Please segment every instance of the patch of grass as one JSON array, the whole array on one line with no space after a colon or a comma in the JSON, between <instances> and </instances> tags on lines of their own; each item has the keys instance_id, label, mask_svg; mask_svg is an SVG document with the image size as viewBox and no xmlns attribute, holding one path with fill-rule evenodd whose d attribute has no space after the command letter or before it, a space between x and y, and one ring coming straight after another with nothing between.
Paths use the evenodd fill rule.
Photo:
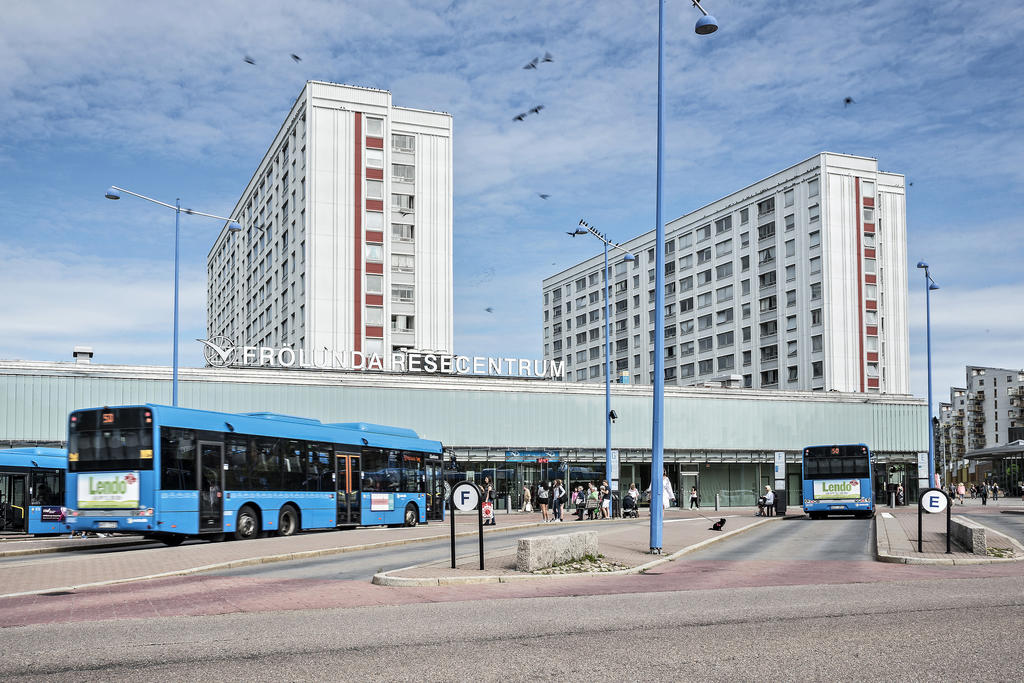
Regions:
<instances>
[{"instance_id":1,"label":"patch of grass","mask_svg":"<svg viewBox=\"0 0 1024 683\"><path fill-rule=\"evenodd\" d=\"M1014 555L1012 549L1004 548L993 547L989 547L985 549L989 556L1000 558L1012 558Z\"/></svg>"}]
</instances>

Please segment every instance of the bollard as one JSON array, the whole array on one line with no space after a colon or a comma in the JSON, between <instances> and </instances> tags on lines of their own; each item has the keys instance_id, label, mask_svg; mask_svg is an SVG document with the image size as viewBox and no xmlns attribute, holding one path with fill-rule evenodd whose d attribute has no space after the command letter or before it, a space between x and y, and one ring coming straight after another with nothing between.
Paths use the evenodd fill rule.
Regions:
<instances>
[{"instance_id":1,"label":"bollard","mask_svg":"<svg viewBox=\"0 0 1024 683\"><path fill-rule=\"evenodd\" d=\"M715 510L718 511L720 506L720 494L716 492L715 499Z\"/></svg>"},{"instance_id":2,"label":"bollard","mask_svg":"<svg viewBox=\"0 0 1024 683\"><path fill-rule=\"evenodd\" d=\"M511 500L511 496L507 494L506 499L506 514L510 514L511 512L512 507Z\"/></svg>"},{"instance_id":3,"label":"bollard","mask_svg":"<svg viewBox=\"0 0 1024 683\"><path fill-rule=\"evenodd\" d=\"M896 495L895 491L890 491L889 496L889 502L888 507L891 508L895 508Z\"/></svg>"}]
</instances>

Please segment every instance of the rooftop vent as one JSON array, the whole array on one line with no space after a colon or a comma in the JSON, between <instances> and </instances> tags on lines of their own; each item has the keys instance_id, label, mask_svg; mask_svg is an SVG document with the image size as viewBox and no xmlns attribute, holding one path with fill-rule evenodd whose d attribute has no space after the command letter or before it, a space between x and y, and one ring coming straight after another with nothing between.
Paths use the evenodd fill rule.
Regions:
<instances>
[{"instance_id":1,"label":"rooftop vent","mask_svg":"<svg viewBox=\"0 0 1024 683\"><path fill-rule=\"evenodd\" d=\"M76 363L90 363L93 356L93 348L88 346L75 346L73 350L73 357Z\"/></svg>"}]
</instances>

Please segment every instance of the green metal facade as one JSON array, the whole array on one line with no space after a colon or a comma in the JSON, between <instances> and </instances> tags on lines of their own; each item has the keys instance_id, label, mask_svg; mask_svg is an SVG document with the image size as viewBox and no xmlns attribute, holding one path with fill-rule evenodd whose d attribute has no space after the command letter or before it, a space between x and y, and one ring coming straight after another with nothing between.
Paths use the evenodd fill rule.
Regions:
<instances>
[{"instance_id":1,"label":"green metal facade","mask_svg":"<svg viewBox=\"0 0 1024 683\"><path fill-rule=\"evenodd\" d=\"M448 447L498 450L535 448L604 451L604 385L492 378L236 369L190 368L181 370L180 406L231 412L270 411L316 418L328 423L361 421L410 427L426 438L441 440ZM667 388L665 406L665 451L752 454L783 450L792 452L811 444L865 442L877 452L905 455L927 450L927 404L919 398L812 392L759 392L745 389ZM75 408L146 403L170 403L170 370L163 368L11 361L0 361L0 443L53 442L65 441L67 414ZM651 440L651 388L646 386L614 386L612 405L619 417L613 428L613 448L631 451L649 451Z\"/></svg>"}]
</instances>

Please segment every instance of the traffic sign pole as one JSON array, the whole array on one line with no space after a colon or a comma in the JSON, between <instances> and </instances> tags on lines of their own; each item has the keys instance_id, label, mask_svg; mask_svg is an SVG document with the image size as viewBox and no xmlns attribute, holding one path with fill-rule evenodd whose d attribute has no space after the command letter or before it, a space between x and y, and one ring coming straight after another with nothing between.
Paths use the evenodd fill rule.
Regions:
<instances>
[{"instance_id":1,"label":"traffic sign pole","mask_svg":"<svg viewBox=\"0 0 1024 683\"><path fill-rule=\"evenodd\" d=\"M482 504L479 504L477 508L478 514L478 527L479 549L479 566L480 570L484 570L484 551L483 528L483 517Z\"/></svg>"},{"instance_id":2,"label":"traffic sign pole","mask_svg":"<svg viewBox=\"0 0 1024 683\"><path fill-rule=\"evenodd\" d=\"M950 536L951 518L951 500L947 493L939 488L930 488L921 492L919 496L918 513L918 552L923 552L923 513L926 511L930 513L939 513L945 510L946 514L946 554L951 554Z\"/></svg>"},{"instance_id":3,"label":"traffic sign pole","mask_svg":"<svg viewBox=\"0 0 1024 683\"><path fill-rule=\"evenodd\" d=\"M454 507L451 497L448 501L449 510L449 514L451 521L451 568L456 569L456 542L455 540L456 536L455 513Z\"/></svg>"}]
</instances>

